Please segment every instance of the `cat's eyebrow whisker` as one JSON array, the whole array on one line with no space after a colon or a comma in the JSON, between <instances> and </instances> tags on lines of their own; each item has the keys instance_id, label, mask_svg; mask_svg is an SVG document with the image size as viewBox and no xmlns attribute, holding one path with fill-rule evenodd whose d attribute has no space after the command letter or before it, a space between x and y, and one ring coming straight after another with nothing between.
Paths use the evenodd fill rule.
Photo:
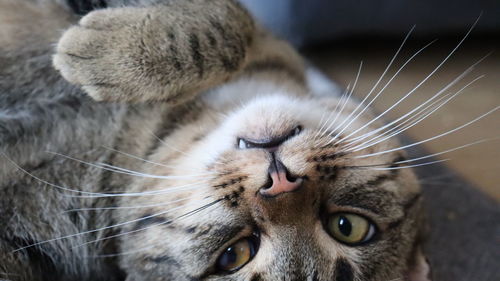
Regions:
<instances>
[{"instance_id":1,"label":"cat's eyebrow whisker","mask_svg":"<svg viewBox=\"0 0 500 281\"><path fill-rule=\"evenodd\" d=\"M113 238L119 237L135 233L149 229L155 227L168 224L181 219L197 213L210 207L214 205L223 200L224 199L218 199L213 201L195 209L183 214L172 220L168 220L163 222L158 223L149 225L141 228L128 231L96 239L80 244L76 246L72 247L72 249L84 246L90 244L95 243ZM127 224L131 222L138 222L138 221L155 217L177 209L185 207L186 206L179 206L157 214L151 215L137 219L136 220L127 222Z\"/></svg>"},{"instance_id":2,"label":"cat's eyebrow whisker","mask_svg":"<svg viewBox=\"0 0 500 281\"><path fill-rule=\"evenodd\" d=\"M348 145L345 149L347 151L353 151L353 152L361 150L391 138L399 134L416 125L441 108L471 85L484 76L479 76L464 86L459 90L452 95L448 94L438 99L410 117L406 120L397 125L383 133L372 138L360 144L355 144L362 140L361 139ZM385 137L383 136L392 132L395 132ZM409 125L404 126L405 124L411 122ZM443 99L446 99L442 102L439 102ZM435 103L439 103L436 106ZM421 105L417 107L418 109ZM383 126L384 128L388 126ZM414 110L410 111L413 112ZM392 124L393 122L389 123ZM400 129L398 128L403 127Z\"/></svg>"},{"instance_id":3,"label":"cat's eyebrow whisker","mask_svg":"<svg viewBox=\"0 0 500 281\"><path fill-rule=\"evenodd\" d=\"M369 122L363 126L359 128L354 132L348 135L349 137L353 135L357 132L369 125L380 118L396 106L414 92L439 70L448 60L456 51L468 37L478 22L480 17L478 17L461 40L459 42L452 50L429 74L410 91L402 98L382 113ZM424 49L434 42L433 41L418 51L415 55L410 58L410 60ZM347 140L346 138L337 141L336 144L342 141ZM375 99L381 92L379 92L375 98L371 101L373 102ZM365 111L371 103L371 102L365 107ZM351 121L344 129L353 122ZM353 121L360 115L359 113ZM482 61L485 57L478 62L478 63ZM333 139L334 140L341 132ZM407 64L405 63L403 67ZM474 67L477 63L473 65ZM396 74L400 71L398 70Z\"/></svg>"},{"instance_id":4,"label":"cat's eyebrow whisker","mask_svg":"<svg viewBox=\"0 0 500 281\"><path fill-rule=\"evenodd\" d=\"M372 153L364 155L356 156L352 157L355 158L364 158L368 157L375 156L392 152L405 149L411 147L424 143L443 137L459 130L476 122L500 109L500 106L497 106L489 111L464 124L455 128L445 132L426 139L421 141L415 142L411 144L406 145L391 149Z\"/></svg>"}]
</instances>

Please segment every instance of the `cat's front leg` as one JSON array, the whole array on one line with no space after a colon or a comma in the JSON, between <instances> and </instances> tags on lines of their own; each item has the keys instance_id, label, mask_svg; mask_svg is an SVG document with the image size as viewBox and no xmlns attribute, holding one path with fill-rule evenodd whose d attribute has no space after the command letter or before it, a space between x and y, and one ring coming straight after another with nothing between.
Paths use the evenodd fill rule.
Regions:
<instances>
[{"instance_id":1,"label":"cat's front leg","mask_svg":"<svg viewBox=\"0 0 500 281\"><path fill-rule=\"evenodd\" d=\"M198 92L217 85L229 79L240 70L246 59L248 49L252 41L255 31L253 20L239 4L231 0L199 1L179 1L148 7L109 8L92 12L80 20L79 24L66 31L59 42L53 60L54 65L69 82L79 85L96 100L117 101L135 101L160 100L176 104L191 98Z\"/></svg>"}]
</instances>

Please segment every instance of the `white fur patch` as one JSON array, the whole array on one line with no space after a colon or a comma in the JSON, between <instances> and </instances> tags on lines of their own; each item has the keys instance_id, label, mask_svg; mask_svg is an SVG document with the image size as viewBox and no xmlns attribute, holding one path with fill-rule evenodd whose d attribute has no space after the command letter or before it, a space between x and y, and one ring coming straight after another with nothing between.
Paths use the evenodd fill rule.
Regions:
<instances>
[{"instance_id":1,"label":"white fur patch","mask_svg":"<svg viewBox=\"0 0 500 281\"><path fill-rule=\"evenodd\" d=\"M331 80L324 74L315 68L309 66L306 70L306 80L307 86L311 91L314 95L321 96L329 96L340 97L343 90L336 84Z\"/></svg>"}]
</instances>

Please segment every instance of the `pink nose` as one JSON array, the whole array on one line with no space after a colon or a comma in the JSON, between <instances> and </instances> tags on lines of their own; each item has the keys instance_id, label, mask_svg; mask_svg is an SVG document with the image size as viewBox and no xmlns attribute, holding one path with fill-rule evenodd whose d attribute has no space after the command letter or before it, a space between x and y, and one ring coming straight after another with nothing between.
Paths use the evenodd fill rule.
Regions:
<instances>
[{"instance_id":1,"label":"pink nose","mask_svg":"<svg viewBox=\"0 0 500 281\"><path fill-rule=\"evenodd\" d=\"M274 160L271 164L269 170L269 175L272 182L269 188L269 184L266 186L260 189L260 194L266 197L274 197L287 192L291 192L297 190L301 185L304 179L300 178L294 178L290 176L285 166L278 160Z\"/></svg>"}]
</instances>

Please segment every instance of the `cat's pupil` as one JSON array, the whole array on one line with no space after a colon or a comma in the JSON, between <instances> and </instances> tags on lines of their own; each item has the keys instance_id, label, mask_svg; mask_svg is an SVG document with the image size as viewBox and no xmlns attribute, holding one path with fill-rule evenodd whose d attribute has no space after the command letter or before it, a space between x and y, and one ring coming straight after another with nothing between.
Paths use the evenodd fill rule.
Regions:
<instances>
[{"instance_id":1,"label":"cat's pupil","mask_svg":"<svg viewBox=\"0 0 500 281\"><path fill-rule=\"evenodd\" d=\"M344 216L340 216L338 223L338 227L341 233L345 236L350 236L352 231L352 225L350 221L345 217Z\"/></svg>"},{"instance_id":2,"label":"cat's pupil","mask_svg":"<svg viewBox=\"0 0 500 281\"><path fill-rule=\"evenodd\" d=\"M223 255L220 261L220 264L224 266L229 265L236 263L237 259L237 254L234 247L229 247Z\"/></svg>"}]
</instances>

